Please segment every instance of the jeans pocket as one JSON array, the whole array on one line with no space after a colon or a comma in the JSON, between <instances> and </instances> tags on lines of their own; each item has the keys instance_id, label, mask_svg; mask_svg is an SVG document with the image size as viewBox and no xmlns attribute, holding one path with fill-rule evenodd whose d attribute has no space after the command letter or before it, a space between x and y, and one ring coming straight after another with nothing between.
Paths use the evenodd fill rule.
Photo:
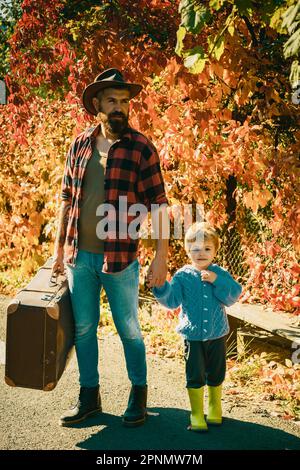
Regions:
<instances>
[{"instance_id":1,"label":"jeans pocket","mask_svg":"<svg viewBox=\"0 0 300 470\"><path fill-rule=\"evenodd\" d=\"M129 264L126 268L121 271L114 273L106 273L107 276L110 276L114 278L126 278L130 275L132 274L136 274L139 270L140 266L138 259L135 259L134 261Z\"/></svg>"},{"instance_id":2,"label":"jeans pocket","mask_svg":"<svg viewBox=\"0 0 300 470\"><path fill-rule=\"evenodd\" d=\"M91 256L91 254L90 253L83 250L78 250L77 256L76 258L75 265L73 268L73 269L86 268L90 268L92 263Z\"/></svg>"}]
</instances>

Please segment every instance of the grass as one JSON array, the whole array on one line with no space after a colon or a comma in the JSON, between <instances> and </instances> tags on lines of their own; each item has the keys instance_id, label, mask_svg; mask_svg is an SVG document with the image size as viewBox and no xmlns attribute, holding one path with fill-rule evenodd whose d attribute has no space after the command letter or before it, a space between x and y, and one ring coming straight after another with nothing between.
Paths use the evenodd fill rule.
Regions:
<instances>
[{"instance_id":1,"label":"grass","mask_svg":"<svg viewBox=\"0 0 300 470\"><path fill-rule=\"evenodd\" d=\"M4 271L0 271L0 293L4 295L8 295L13 297L19 289L26 286L32 278L32 276L25 273L23 268L21 267L18 269L13 269Z\"/></svg>"},{"instance_id":2,"label":"grass","mask_svg":"<svg viewBox=\"0 0 300 470\"><path fill-rule=\"evenodd\" d=\"M277 406L277 415L285 419L300 420L300 364L291 364L291 361L286 360L287 364L283 364L274 360L278 358L277 354L263 352L257 355L249 348L245 355L240 359L233 360L231 359L227 362L228 366L227 378L231 385L237 387L247 387L247 393L253 393L260 396L260 399L274 402Z\"/></svg>"}]
</instances>

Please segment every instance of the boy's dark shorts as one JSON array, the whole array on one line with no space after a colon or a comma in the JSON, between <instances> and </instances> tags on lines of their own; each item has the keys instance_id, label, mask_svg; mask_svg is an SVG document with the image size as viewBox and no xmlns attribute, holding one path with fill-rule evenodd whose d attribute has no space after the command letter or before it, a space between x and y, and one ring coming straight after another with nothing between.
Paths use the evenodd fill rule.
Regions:
<instances>
[{"instance_id":1,"label":"boy's dark shorts","mask_svg":"<svg viewBox=\"0 0 300 470\"><path fill-rule=\"evenodd\" d=\"M225 380L226 366L226 335L224 337L212 340L202 341L194 341L184 340L184 354L186 365L186 388L199 388L205 385L216 386L220 385Z\"/></svg>"}]
</instances>

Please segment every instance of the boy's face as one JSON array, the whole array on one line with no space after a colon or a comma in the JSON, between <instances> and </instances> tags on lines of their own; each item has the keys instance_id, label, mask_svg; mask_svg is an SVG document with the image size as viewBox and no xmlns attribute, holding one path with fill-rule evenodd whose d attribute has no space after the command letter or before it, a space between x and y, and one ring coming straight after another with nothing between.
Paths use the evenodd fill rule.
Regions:
<instances>
[{"instance_id":1,"label":"boy's face","mask_svg":"<svg viewBox=\"0 0 300 470\"><path fill-rule=\"evenodd\" d=\"M203 241L196 241L190 245L190 249L188 254L192 262L193 266L200 270L205 270L210 265L214 258L216 254L216 249L214 244L212 240L205 240Z\"/></svg>"}]
</instances>

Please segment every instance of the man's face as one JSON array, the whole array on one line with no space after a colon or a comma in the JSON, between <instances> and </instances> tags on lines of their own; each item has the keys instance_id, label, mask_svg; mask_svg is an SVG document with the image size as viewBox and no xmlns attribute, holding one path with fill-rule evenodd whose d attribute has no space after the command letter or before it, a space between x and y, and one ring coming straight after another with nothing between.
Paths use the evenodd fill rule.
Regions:
<instances>
[{"instance_id":1,"label":"man's face","mask_svg":"<svg viewBox=\"0 0 300 470\"><path fill-rule=\"evenodd\" d=\"M98 94L98 98L93 98L93 103L95 108L100 114L101 121L106 128L113 134L121 134L123 130L127 128L128 126L129 107L130 95L129 90L125 89L121 89L107 88Z\"/></svg>"}]
</instances>

